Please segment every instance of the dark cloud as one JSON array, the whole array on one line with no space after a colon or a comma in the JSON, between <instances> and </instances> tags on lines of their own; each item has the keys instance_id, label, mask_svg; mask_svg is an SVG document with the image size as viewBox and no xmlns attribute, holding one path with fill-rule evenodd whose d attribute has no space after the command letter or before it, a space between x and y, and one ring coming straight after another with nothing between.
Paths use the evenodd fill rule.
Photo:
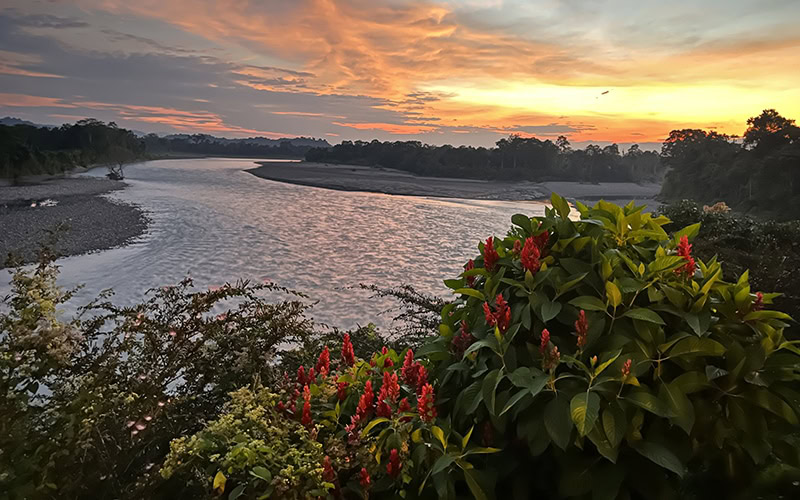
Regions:
<instances>
[{"instance_id":1,"label":"dark cloud","mask_svg":"<svg viewBox=\"0 0 800 500\"><path fill-rule=\"evenodd\" d=\"M61 17L45 14L20 15L15 9L2 9L1 13L9 17L13 17L17 26L33 28L67 29L72 28L80 28L89 27L89 24L78 19Z\"/></svg>"}]
</instances>

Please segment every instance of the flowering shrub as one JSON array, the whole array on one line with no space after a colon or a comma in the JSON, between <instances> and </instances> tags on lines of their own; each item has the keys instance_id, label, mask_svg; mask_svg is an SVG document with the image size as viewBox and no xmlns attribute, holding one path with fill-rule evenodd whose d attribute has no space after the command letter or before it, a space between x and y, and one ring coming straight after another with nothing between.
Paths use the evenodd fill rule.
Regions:
<instances>
[{"instance_id":1,"label":"flowering shrub","mask_svg":"<svg viewBox=\"0 0 800 500\"><path fill-rule=\"evenodd\" d=\"M484 443L502 449L478 477L496 478L498 498L525 490L566 497L619 498L663 498L677 495L676 489L688 471L725 471L728 478L716 491L723 497L749 482L758 464L775 460L797 465L799 453L787 444L787 434L798 429L800 348L783 337L790 316L768 308L777 294L751 291L746 272L734 283L723 281L721 265L715 258L705 262L693 255L691 241L700 229L697 223L669 237L662 227L669 219L656 217L631 204L621 207L601 201L591 208L578 203L580 220L570 220L570 206L555 194L544 217L513 216L514 227L504 239L489 238L459 278L446 281L459 298L443 309L440 336L418 351L430 360L431 378L437 388L438 414L451 421L453 430L481 429Z\"/></svg>"}]
</instances>

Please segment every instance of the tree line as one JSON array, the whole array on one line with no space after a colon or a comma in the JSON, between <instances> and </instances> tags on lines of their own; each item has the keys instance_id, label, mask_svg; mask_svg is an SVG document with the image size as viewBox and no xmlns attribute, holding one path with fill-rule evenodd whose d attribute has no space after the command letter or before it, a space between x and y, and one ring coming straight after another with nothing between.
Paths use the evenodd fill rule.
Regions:
<instances>
[{"instance_id":1,"label":"tree line","mask_svg":"<svg viewBox=\"0 0 800 500\"><path fill-rule=\"evenodd\" d=\"M83 167L95 164L119 164L142 158L145 152L145 145L131 131L118 127L114 122L106 123L93 119L84 119L72 124L65 124L59 127L40 127L28 125L0 126L0 177L15 178L25 175L56 174L65 172L77 167Z\"/></svg>"},{"instance_id":2,"label":"tree line","mask_svg":"<svg viewBox=\"0 0 800 500\"><path fill-rule=\"evenodd\" d=\"M555 142L512 135L499 141L491 148L464 146L434 146L415 141L380 142L346 141L330 148L313 148L306 155L306 161L367 165L373 165L402 170L425 176L443 176L488 179L544 181L549 180L563 180L593 182L656 182L661 180L664 174L664 167L657 152L643 151L636 143L622 153L617 144L605 146L590 145L583 149L573 149L566 137L560 135Z\"/></svg>"},{"instance_id":3,"label":"tree line","mask_svg":"<svg viewBox=\"0 0 800 500\"><path fill-rule=\"evenodd\" d=\"M162 137L155 134L149 134L143 138L147 153L157 155L179 155L184 154L206 156L248 157L269 158L292 158L301 159L312 146L309 144L327 144L326 141L303 138L276 141L259 138L241 139L234 140L222 139L204 134L178 135Z\"/></svg>"},{"instance_id":4,"label":"tree line","mask_svg":"<svg viewBox=\"0 0 800 500\"><path fill-rule=\"evenodd\" d=\"M673 130L664 143L661 152L662 162L669 168L661 194L666 200L691 199L703 202L724 201L727 205L740 211L750 211L767 214L780 218L800 218L800 127L796 126L794 120L783 117L775 109L766 109L758 116L747 119L747 128L742 137L697 129Z\"/></svg>"}]
</instances>

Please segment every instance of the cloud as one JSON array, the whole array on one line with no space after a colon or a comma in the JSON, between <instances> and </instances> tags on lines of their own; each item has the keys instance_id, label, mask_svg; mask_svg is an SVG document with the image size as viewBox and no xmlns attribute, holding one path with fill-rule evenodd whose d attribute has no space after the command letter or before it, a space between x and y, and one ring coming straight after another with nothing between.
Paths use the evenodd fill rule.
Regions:
<instances>
[{"instance_id":1,"label":"cloud","mask_svg":"<svg viewBox=\"0 0 800 500\"><path fill-rule=\"evenodd\" d=\"M20 94L4 93L0 93L0 107L37 107L50 108L54 107L61 108L75 108L76 106L68 103L64 103L61 99L48 97Z\"/></svg>"},{"instance_id":2,"label":"cloud","mask_svg":"<svg viewBox=\"0 0 800 500\"><path fill-rule=\"evenodd\" d=\"M334 125L361 130L378 130L386 132L390 134L403 135L412 135L426 133L435 131L438 127L419 125L382 123L351 123L333 122Z\"/></svg>"}]
</instances>

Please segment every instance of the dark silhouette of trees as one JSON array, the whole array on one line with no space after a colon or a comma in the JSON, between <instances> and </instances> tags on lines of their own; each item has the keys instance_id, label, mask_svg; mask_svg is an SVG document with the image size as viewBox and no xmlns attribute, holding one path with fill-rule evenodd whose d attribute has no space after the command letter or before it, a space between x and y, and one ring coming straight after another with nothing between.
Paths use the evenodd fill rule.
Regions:
<instances>
[{"instance_id":1,"label":"dark silhouette of trees","mask_svg":"<svg viewBox=\"0 0 800 500\"><path fill-rule=\"evenodd\" d=\"M416 141L383 142L345 141L331 148L316 148L309 150L306 156L306 161L377 166L402 170L425 176L443 176L468 178L541 181L550 180L573 180L593 182L609 181L613 182L628 181L638 182L661 180L663 173L658 153L641 151L637 145L632 155L622 155L616 143L605 148L593 144L582 150L573 150L566 137L561 136L554 141L512 135L496 142L496 147L492 148L461 146L432 146Z\"/></svg>"},{"instance_id":2,"label":"dark silhouette of trees","mask_svg":"<svg viewBox=\"0 0 800 500\"><path fill-rule=\"evenodd\" d=\"M289 158L300 159L304 157L305 153L315 145L328 145L327 141L304 138L290 139L278 141L259 138L241 139L224 139L204 134L180 135L161 137L155 134L149 134L143 138L148 153L158 155L185 155L268 158Z\"/></svg>"},{"instance_id":3,"label":"dark silhouette of trees","mask_svg":"<svg viewBox=\"0 0 800 500\"><path fill-rule=\"evenodd\" d=\"M795 124L795 120L788 119L783 117L774 109L767 109L762 112L762 114L756 117L752 117L747 120L748 127L743 137L743 143L745 147L752 148L761 154L767 154L784 145L790 144L800 139L800 129Z\"/></svg>"}]
</instances>

